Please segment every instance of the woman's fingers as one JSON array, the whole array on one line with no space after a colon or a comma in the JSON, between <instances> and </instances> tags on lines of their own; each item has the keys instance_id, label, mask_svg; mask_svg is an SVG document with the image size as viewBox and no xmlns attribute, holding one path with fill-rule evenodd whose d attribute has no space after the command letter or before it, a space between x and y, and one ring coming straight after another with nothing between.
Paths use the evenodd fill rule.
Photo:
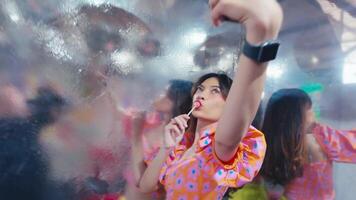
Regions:
<instances>
[{"instance_id":1,"label":"woman's fingers","mask_svg":"<svg viewBox=\"0 0 356 200\"><path fill-rule=\"evenodd\" d=\"M166 125L165 129L166 145L171 146L169 147L174 146L178 144L184 136L185 130L188 126L187 122L190 118L188 115L184 114L171 119L170 123Z\"/></svg>"},{"instance_id":2,"label":"woman's fingers","mask_svg":"<svg viewBox=\"0 0 356 200\"><path fill-rule=\"evenodd\" d=\"M185 129L186 127L187 129L187 121L184 119L178 117L174 119L176 120L175 121L178 126L180 129L180 130L184 131Z\"/></svg>"},{"instance_id":3,"label":"woman's fingers","mask_svg":"<svg viewBox=\"0 0 356 200\"><path fill-rule=\"evenodd\" d=\"M184 132L185 130L188 126L187 121L189 120L189 116L185 115L182 115L178 116L173 119L172 120L171 122L178 125L179 128Z\"/></svg>"},{"instance_id":4,"label":"woman's fingers","mask_svg":"<svg viewBox=\"0 0 356 200\"><path fill-rule=\"evenodd\" d=\"M241 6L238 0L232 1L234 2L227 0L218 0L220 1L216 2L215 6L211 8L211 15L212 21L215 26L219 26L221 22L222 19L227 18L233 21L240 22L238 23L243 23L243 16L245 13L245 11L242 5Z\"/></svg>"}]
</instances>

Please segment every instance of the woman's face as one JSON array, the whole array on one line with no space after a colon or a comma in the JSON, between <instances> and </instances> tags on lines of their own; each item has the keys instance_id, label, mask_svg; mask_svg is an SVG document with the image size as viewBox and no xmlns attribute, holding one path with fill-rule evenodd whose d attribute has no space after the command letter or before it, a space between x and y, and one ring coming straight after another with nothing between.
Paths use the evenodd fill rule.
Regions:
<instances>
[{"instance_id":1,"label":"woman's face","mask_svg":"<svg viewBox=\"0 0 356 200\"><path fill-rule=\"evenodd\" d=\"M169 99L169 98L167 94L168 92L168 88L166 88L166 90L154 101L153 106L156 111L166 113L170 113L172 111L173 107L173 101Z\"/></svg>"},{"instance_id":2,"label":"woman's face","mask_svg":"<svg viewBox=\"0 0 356 200\"><path fill-rule=\"evenodd\" d=\"M210 121L214 121L212 122L218 121L222 113L224 105L225 105L225 100L222 94L222 92L220 88L219 83L217 78L212 77L205 80L202 84L198 86L196 91L193 97L193 101L200 101L201 105L199 108L193 111L193 116L194 116L199 119Z\"/></svg>"}]
</instances>

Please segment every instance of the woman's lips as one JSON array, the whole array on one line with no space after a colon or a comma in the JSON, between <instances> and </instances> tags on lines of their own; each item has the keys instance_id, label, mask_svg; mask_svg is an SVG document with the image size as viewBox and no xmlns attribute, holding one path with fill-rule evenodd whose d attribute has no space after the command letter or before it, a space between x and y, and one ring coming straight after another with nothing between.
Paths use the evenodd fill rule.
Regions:
<instances>
[{"instance_id":1,"label":"woman's lips","mask_svg":"<svg viewBox=\"0 0 356 200\"><path fill-rule=\"evenodd\" d=\"M198 108L202 107L202 103L198 100L196 100L193 105L195 108L196 109L200 109Z\"/></svg>"}]
</instances>

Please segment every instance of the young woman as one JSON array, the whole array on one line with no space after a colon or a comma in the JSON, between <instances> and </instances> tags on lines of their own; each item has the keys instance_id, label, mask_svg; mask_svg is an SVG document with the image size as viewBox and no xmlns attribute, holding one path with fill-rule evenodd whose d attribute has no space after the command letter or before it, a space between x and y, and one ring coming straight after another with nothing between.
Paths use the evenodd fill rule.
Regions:
<instances>
[{"instance_id":1,"label":"young woman","mask_svg":"<svg viewBox=\"0 0 356 200\"><path fill-rule=\"evenodd\" d=\"M356 130L352 131L339 131L317 123L314 118L311 99L305 92L299 89L281 89L273 94L270 99L267 106L262 130L265 134L268 148L266 154L261 173L269 188L270 197L277 199L283 195L292 200L297 199L331 200L335 198L335 193L333 187L332 162L341 162L356 163Z\"/></svg>"},{"instance_id":2,"label":"young woman","mask_svg":"<svg viewBox=\"0 0 356 200\"><path fill-rule=\"evenodd\" d=\"M231 90L227 96L228 79L212 74L201 77L196 84L193 91L193 102L200 105L193 113L191 125L187 131L189 116L185 114L174 118L165 126L164 135L164 148L161 148L140 179L139 188L144 192L150 192L156 190L159 183L163 184L167 193L167 199L221 199L228 187L239 187L253 179L261 167L265 152L266 145L263 134L250 126L257 110L263 88L267 63L256 62L245 55L241 55L235 77L236 81L232 83ZM246 28L246 40L251 44L258 45L267 40L274 39L278 34L282 19L282 11L276 1L256 0L247 1L233 0L212 0L210 4L213 23L219 25L221 19L226 18L230 20L242 23Z\"/></svg>"}]
</instances>

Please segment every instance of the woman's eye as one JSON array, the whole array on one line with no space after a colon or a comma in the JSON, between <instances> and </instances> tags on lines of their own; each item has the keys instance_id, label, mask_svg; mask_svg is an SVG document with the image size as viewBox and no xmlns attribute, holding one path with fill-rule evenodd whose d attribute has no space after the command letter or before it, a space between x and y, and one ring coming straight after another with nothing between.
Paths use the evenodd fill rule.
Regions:
<instances>
[{"instance_id":1,"label":"woman's eye","mask_svg":"<svg viewBox=\"0 0 356 200\"><path fill-rule=\"evenodd\" d=\"M197 90L197 91L201 91L199 92L203 91L203 88L202 87L198 87Z\"/></svg>"},{"instance_id":2,"label":"woman's eye","mask_svg":"<svg viewBox=\"0 0 356 200\"><path fill-rule=\"evenodd\" d=\"M213 89L211 92L214 94L220 94L220 90L218 89Z\"/></svg>"}]
</instances>

